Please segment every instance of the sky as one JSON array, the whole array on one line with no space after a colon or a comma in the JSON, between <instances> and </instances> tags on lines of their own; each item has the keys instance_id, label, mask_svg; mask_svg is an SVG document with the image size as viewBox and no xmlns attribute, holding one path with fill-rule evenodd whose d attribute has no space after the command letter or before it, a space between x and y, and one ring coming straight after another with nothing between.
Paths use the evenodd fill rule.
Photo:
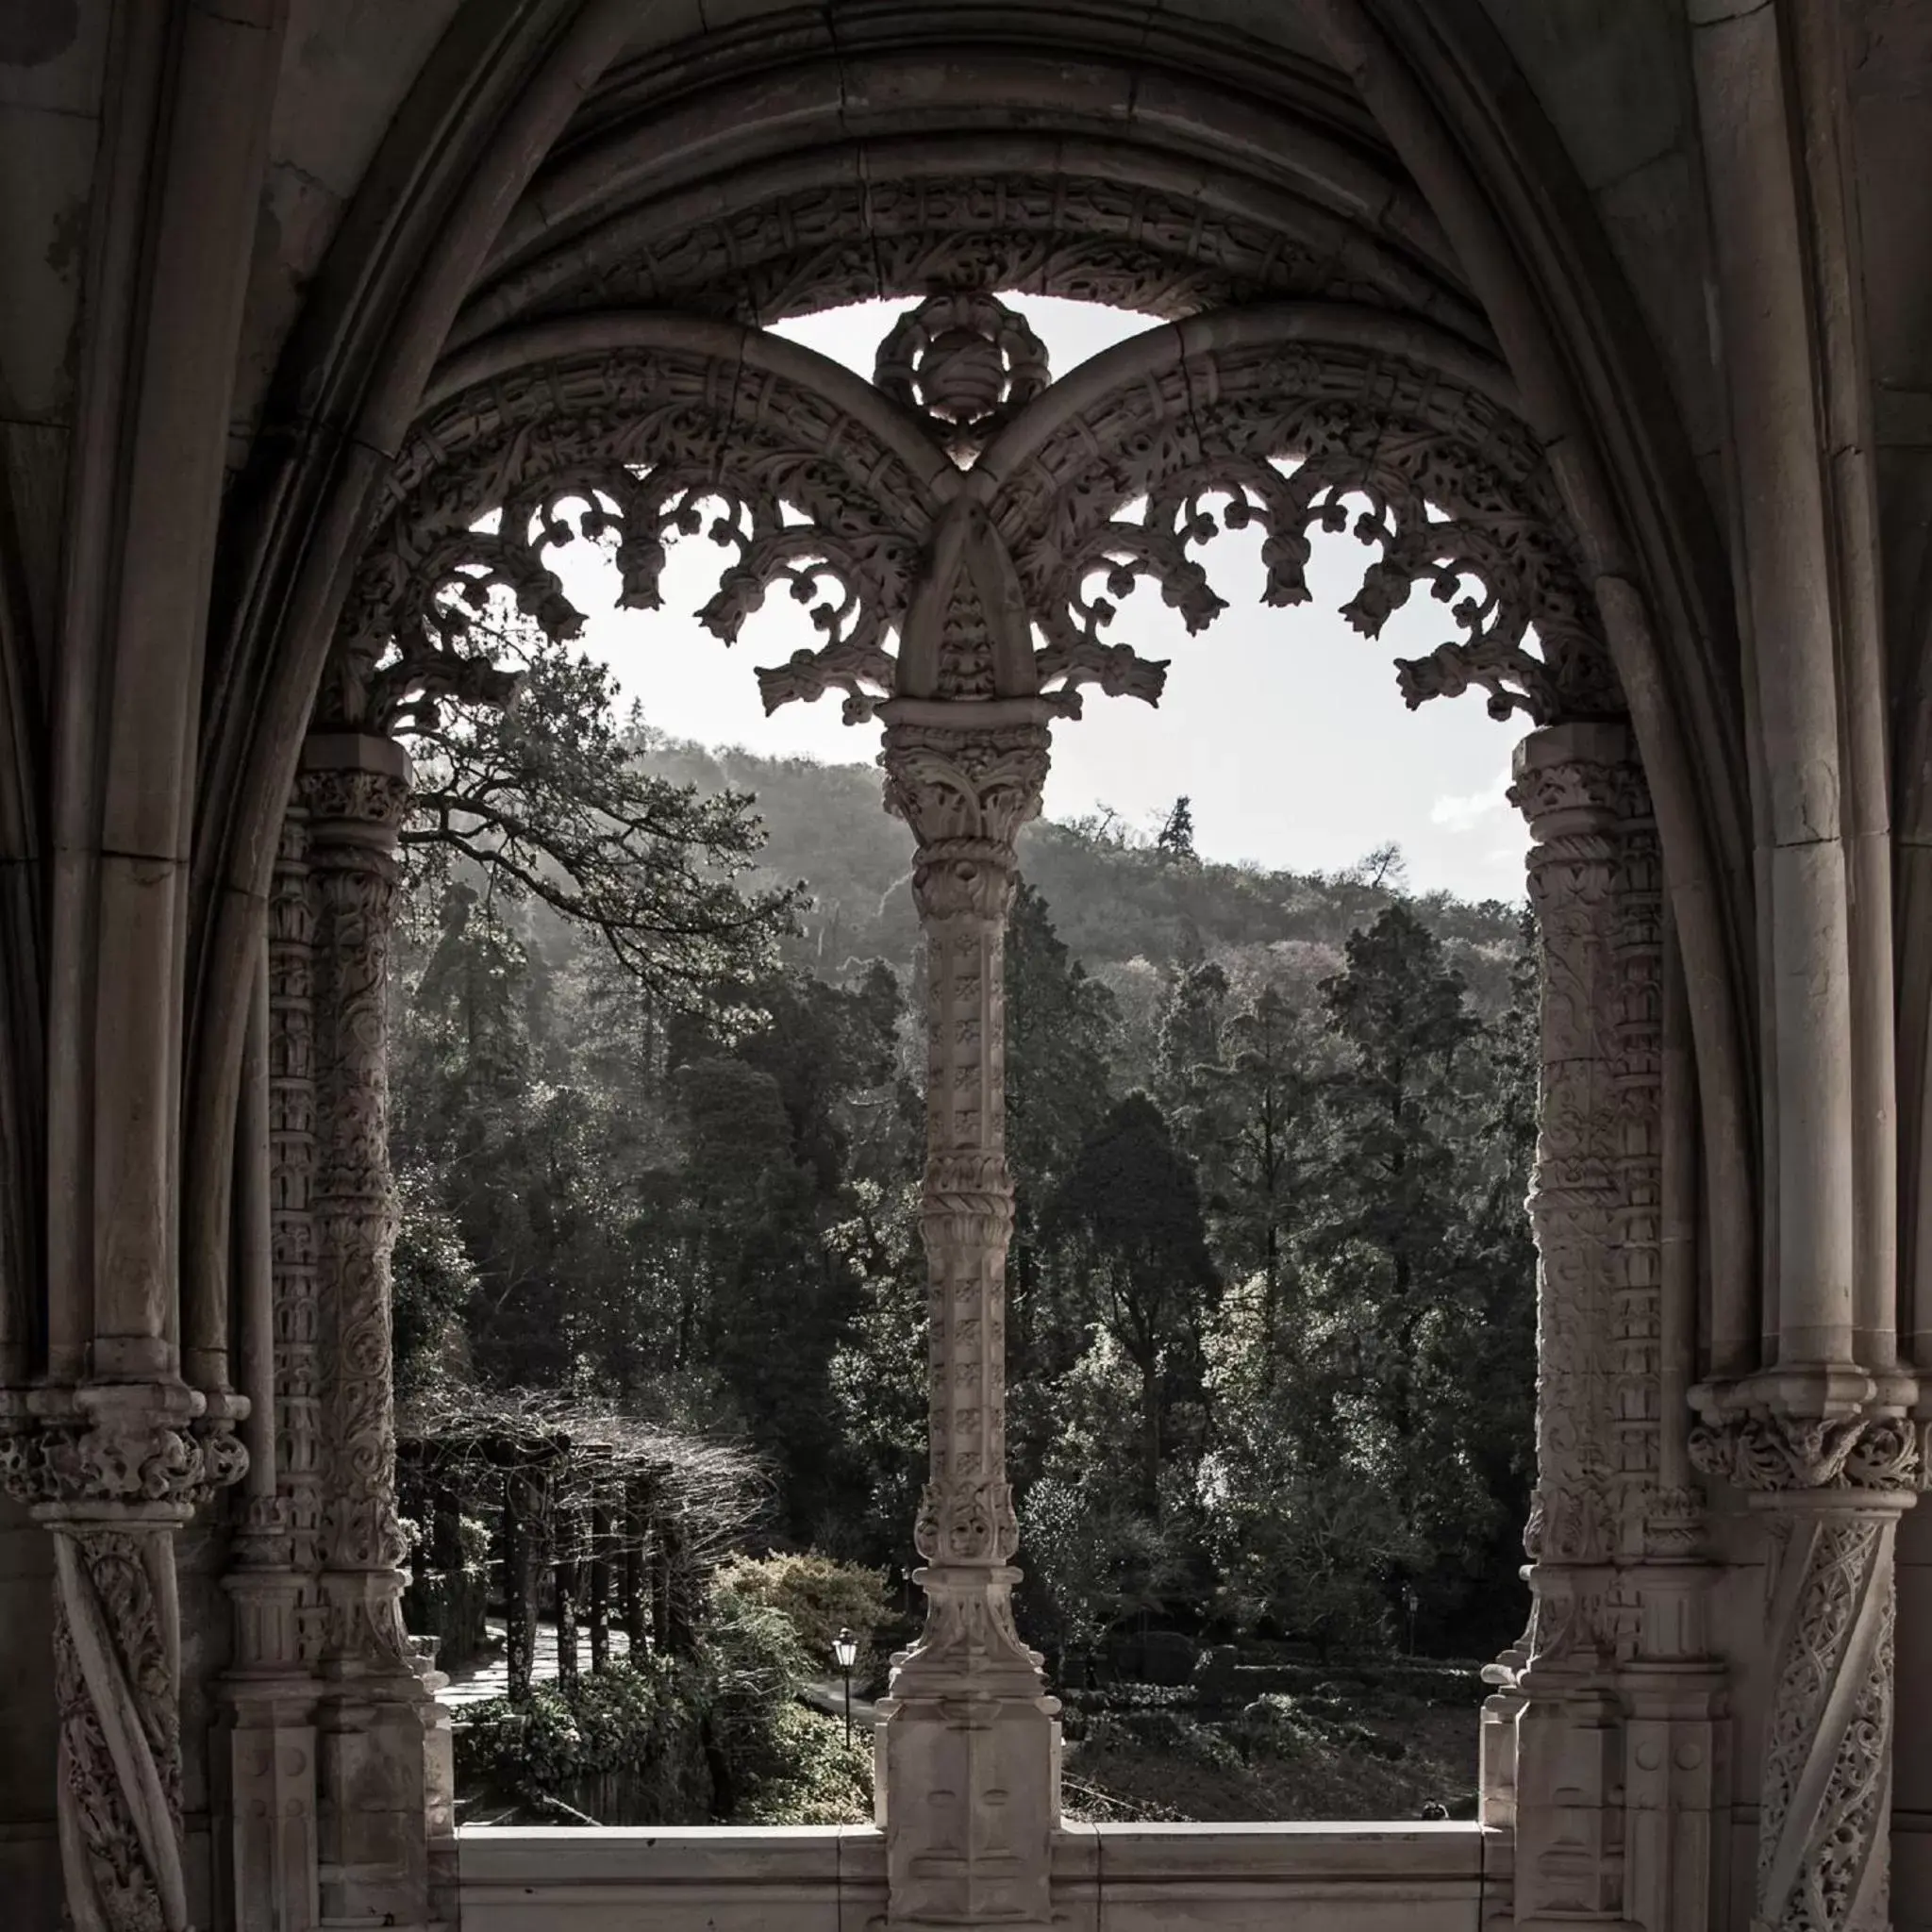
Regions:
<instances>
[{"instance_id":1,"label":"sky","mask_svg":"<svg viewBox=\"0 0 1932 1932\"><path fill-rule=\"evenodd\" d=\"M1199 555L1229 608L1194 638L1149 583L1121 603L1111 634L1172 666L1159 708L1087 690L1082 719L1056 723L1044 813L1064 819L1108 808L1136 828L1157 830L1178 796L1188 795L1202 857L1296 871L1342 869L1389 841L1401 845L1411 890L1521 899L1527 832L1503 795L1512 746L1523 726L1491 720L1477 692L1407 710L1395 686L1394 658L1424 656L1454 633L1445 608L1419 591L1373 641L1358 637L1339 615L1374 555L1347 533L1315 534L1308 605L1283 611L1260 604L1259 532L1223 532ZM752 671L817 642L803 607L774 595L728 649L701 628L693 614L714 591L727 555L699 535L673 549L658 613L615 610L616 574L600 552L580 541L549 553L571 601L589 616L583 645L612 667L625 700L638 699L650 724L673 737L835 762L870 763L878 752L878 725L844 726L838 693L765 717ZM1047 345L1055 375L1147 325L1143 318L1064 300L1008 295ZM905 305L871 303L781 324L777 331L869 376L877 344Z\"/></svg>"}]
</instances>

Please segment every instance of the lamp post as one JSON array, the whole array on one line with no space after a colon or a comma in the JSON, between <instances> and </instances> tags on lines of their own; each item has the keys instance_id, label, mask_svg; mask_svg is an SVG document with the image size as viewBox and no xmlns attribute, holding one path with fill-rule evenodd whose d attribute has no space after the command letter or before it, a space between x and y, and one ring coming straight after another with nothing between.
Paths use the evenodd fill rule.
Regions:
<instances>
[{"instance_id":1,"label":"lamp post","mask_svg":"<svg viewBox=\"0 0 1932 1932\"><path fill-rule=\"evenodd\" d=\"M833 1645L835 1660L843 1679L843 1691L845 1736L848 1746L852 1739L851 1692L852 1673L856 1663L858 1646L857 1638L848 1626L839 1632Z\"/></svg>"}]
</instances>

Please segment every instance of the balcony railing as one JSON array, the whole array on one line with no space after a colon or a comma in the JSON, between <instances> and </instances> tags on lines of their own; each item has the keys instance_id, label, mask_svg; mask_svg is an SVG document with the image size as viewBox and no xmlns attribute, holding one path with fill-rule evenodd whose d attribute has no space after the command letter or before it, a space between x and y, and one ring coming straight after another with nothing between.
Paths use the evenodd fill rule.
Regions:
<instances>
[{"instance_id":1,"label":"balcony railing","mask_svg":"<svg viewBox=\"0 0 1932 1932\"><path fill-rule=\"evenodd\" d=\"M1288 1924L1309 1932L1475 1932L1507 1886L1507 1840L1474 1824L1069 1824L1055 1842L1055 1932L1224 1932ZM886 1908L884 1838L871 1826L665 1828L466 1828L459 1838L463 1932L860 1932L883 1922Z\"/></svg>"}]
</instances>

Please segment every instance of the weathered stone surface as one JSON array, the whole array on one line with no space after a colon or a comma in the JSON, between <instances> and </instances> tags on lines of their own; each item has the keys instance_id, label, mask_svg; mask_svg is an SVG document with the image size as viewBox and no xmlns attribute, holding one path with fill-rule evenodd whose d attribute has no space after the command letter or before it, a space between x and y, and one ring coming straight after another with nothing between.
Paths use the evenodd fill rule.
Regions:
<instances>
[{"instance_id":1,"label":"weathered stone surface","mask_svg":"<svg viewBox=\"0 0 1932 1932\"><path fill-rule=\"evenodd\" d=\"M841 692L855 721L881 717L935 964L926 1230L935 1296L931 1478L916 1526L933 1612L887 1704L885 1833L608 1844L533 1838L468 1887L475 1924L529 1924L519 1859L556 1858L570 1923L874 1924L1232 1925L1307 1908L1351 1926L1520 1922L1843 1932L1932 1924L1932 1754L1894 1707L1932 1646L1920 1373L1932 1361L1932 661L1924 606L1932 500L1926 170L1932 27L1921 0L1441 5L1186 0L1166 7L444 0L414 7L16 0L0 21L0 1468L28 1508L0 1521L0 1890L37 1926L62 1885L81 1932L431 1917L447 1740L395 1615L380 994L401 772L340 744L287 793L311 724L375 744L403 704L506 682L465 646L454 576L485 566L568 635L538 515L594 473L635 606L649 607L690 465L730 499L715 633L794 577L797 517L815 525L822 645L765 673L768 703ZM1307 539L1368 505L1371 554L1346 614L1370 636L1400 601L1445 591L1441 647L1402 670L1411 702L1475 688L1539 724L1519 773L1545 953L1539 1478L1529 1540L1536 1614L1484 1717L1487 1835L1055 1833L1053 1704L1009 1621L1016 1525L1003 1462L1001 923L1054 719L1161 684L1119 625L1120 590L1148 577L1198 628L1222 608L1200 549L1212 523L1264 530L1271 602L1298 604ZM1014 287L1123 304L1171 323L1063 388L995 298ZM908 304L874 387L759 333L778 315L883 293ZM234 1174L244 1063L269 1139L264 1215ZM244 1047L266 944L267 1058ZM274 1460L232 1506L244 1439ZM273 1268L231 1271L239 1241L271 1245Z\"/></svg>"}]
</instances>

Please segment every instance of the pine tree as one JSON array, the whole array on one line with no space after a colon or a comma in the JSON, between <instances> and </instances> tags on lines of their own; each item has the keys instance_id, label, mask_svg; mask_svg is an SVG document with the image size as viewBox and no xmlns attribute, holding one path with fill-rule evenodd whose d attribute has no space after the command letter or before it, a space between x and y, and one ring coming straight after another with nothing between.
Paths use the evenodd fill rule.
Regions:
<instances>
[{"instance_id":1,"label":"pine tree","mask_svg":"<svg viewBox=\"0 0 1932 1932\"><path fill-rule=\"evenodd\" d=\"M1054 1205L1053 1221L1091 1296L1093 1317L1132 1367L1138 1380L1141 1436L1138 1500L1148 1516L1158 1514L1163 1459L1173 1446L1167 1421L1178 1402L1199 1403L1202 1338L1218 1290L1196 1177L1157 1103L1142 1092L1117 1102L1081 1150Z\"/></svg>"}]
</instances>

